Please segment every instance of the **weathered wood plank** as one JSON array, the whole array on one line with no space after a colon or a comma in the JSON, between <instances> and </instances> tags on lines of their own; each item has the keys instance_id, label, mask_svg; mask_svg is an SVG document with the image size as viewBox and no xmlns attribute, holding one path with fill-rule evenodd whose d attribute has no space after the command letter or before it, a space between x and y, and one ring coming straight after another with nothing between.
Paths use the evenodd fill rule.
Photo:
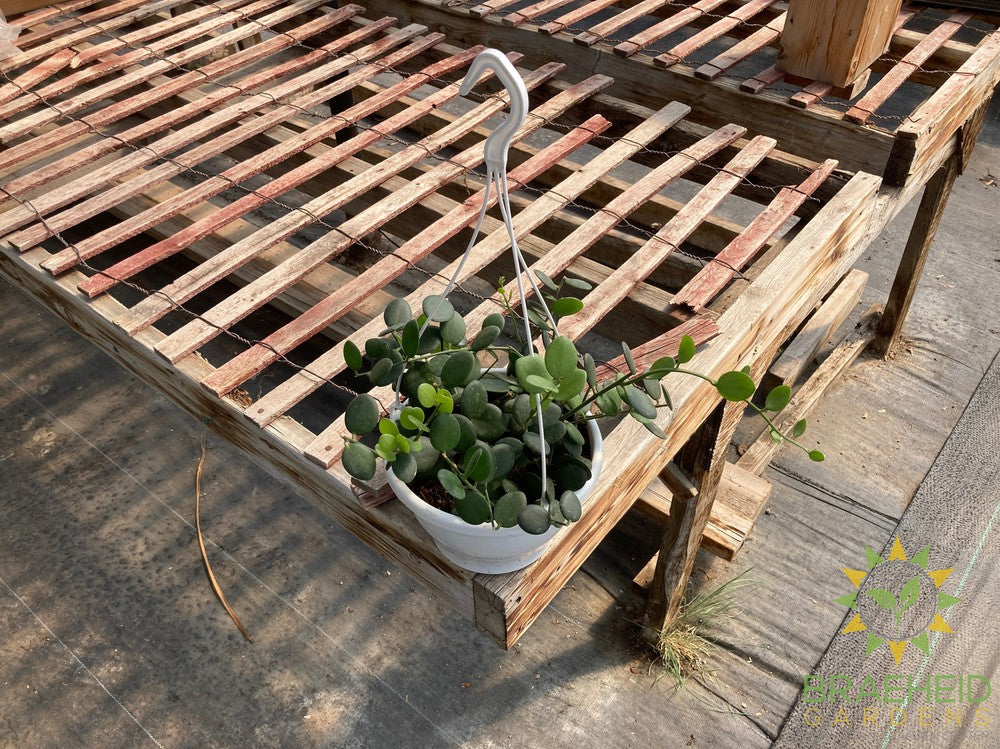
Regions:
<instances>
[{"instance_id":1,"label":"weathered wood plank","mask_svg":"<svg viewBox=\"0 0 1000 749\"><path fill-rule=\"evenodd\" d=\"M858 303L868 279L868 274L853 268L830 294L817 311L810 317L801 330L787 345L779 358L772 364L761 383L761 387L765 393L780 385L793 385L819 351L836 331Z\"/></svg>"}]
</instances>

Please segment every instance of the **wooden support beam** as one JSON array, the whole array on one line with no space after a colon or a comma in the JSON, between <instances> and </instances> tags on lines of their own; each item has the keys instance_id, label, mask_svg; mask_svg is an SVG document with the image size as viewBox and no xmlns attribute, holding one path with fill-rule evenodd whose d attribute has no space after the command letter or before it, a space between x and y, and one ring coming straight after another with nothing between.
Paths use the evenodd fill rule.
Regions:
<instances>
[{"instance_id":1,"label":"wooden support beam","mask_svg":"<svg viewBox=\"0 0 1000 749\"><path fill-rule=\"evenodd\" d=\"M794 384L820 349L830 338L859 301L869 274L853 268L831 293L816 312L806 322L802 329L785 348L782 354L769 369L760 386L767 393L776 386Z\"/></svg>"},{"instance_id":2,"label":"wooden support beam","mask_svg":"<svg viewBox=\"0 0 1000 749\"><path fill-rule=\"evenodd\" d=\"M874 306L866 312L857 329L840 342L801 388L795 393L778 424L779 429L786 432L799 420L806 417L818 403L826 391L859 355L874 337L874 324L879 308ZM774 455L781 446L773 441L766 429L737 462L738 467L750 473L760 474L771 461Z\"/></svg>"},{"instance_id":3,"label":"wooden support beam","mask_svg":"<svg viewBox=\"0 0 1000 749\"><path fill-rule=\"evenodd\" d=\"M957 176L958 159L952 158L938 170L925 187L886 305L873 348L876 353L886 358L891 356L900 336L903 324L917 287L929 250L937 231L955 180Z\"/></svg>"}]
</instances>

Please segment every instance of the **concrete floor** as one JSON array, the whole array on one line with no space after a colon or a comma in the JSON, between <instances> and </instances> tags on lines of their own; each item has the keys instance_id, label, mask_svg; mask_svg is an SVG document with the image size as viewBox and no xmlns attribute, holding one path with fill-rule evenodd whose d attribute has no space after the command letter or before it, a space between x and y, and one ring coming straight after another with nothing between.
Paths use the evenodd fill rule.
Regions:
<instances>
[{"instance_id":1,"label":"concrete floor","mask_svg":"<svg viewBox=\"0 0 1000 749\"><path fill-rule=\"evenodd\" d=\"M677 692L656 671L634 633L641 604L627 583L656 536L639 518L626 518L513 650L506 653L235 450L209 436L202 519L217 576L256 642L244 642L213 597L202 571L193 526L194 475L205 429L10 286L0 285L0 748L90 746L629 746L768 747L797 701L803 675L812 669L842 623L844 609L830 601L844 592L840 567L854 564L864 544L883 546L1000 345L1000 247L996 218L1000 202L1000 107L994 102L971 167L958 182L909 319L904 354L889 364L863 357L825 399L809 428L829 457L815 465L786 450L769 470L775 494L744 550L733 564L703 555L694 584L708 589L750 567L756 584L741 602L743 613L718 631L717 678ZM873 275L864 302L884 298L915 207L911 206L873 246L861 265Z\"/></svg>"}]
</instances>

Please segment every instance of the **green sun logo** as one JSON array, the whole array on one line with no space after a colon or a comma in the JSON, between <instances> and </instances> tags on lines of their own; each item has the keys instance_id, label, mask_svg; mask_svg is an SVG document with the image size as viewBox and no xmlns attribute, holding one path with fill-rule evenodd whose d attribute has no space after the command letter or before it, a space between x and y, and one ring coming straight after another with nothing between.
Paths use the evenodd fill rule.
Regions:
<instances>
[{"instance_id":1,"label":"green sun logo","mask_svg":"<svg viewBox=\"0 0 1000 749\"><path fill-rule=\"evenodd\" d=\"M886 642L898 666L909 642L924 653L929 654L928 632L953 633L952 629L942 615L943 611L961 600L940 590L954 568L929 570L930 545L909 559L897 536L887 560L866 546L867 570L841 568L856 590L834 600L856 612L841 633L866 632L865 656L869 655Z\"/></svg>"}]
</instances>

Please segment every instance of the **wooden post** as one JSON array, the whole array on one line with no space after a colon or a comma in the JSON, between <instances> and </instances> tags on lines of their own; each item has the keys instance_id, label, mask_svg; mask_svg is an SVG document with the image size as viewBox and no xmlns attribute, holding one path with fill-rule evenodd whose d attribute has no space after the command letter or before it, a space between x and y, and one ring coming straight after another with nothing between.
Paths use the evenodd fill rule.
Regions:
<instances>
[{"instance_id":1,"label":"wooden post","mask_svg":"<svg viewBox=\"0 0 1000 749\"><path fill-rule=\"evenodd\" d=\"M776 65L777 69L797 77L829 84L842 89L849 89L856 83L867 77L869 67L888 47L901 4L901 0L790 0L781 40L781 51Z\"/></svg>"},{"instance_id":2,"label":"wooden post","mask_svg":"<svg viewBox=\"0 0 1000 749\"><path fill-rule=\"evenodd\" d=\"M688 472L697 490L696 496L686 492L674 494L656 565L643 624L643 638L653 644L658 643L661 634L676 615L686 588L705 529L711 515L712 507L726 461L726 449L742 411L741 404L736 404L739 413L733 413L731 407L722 402L692 436L675 460L678 466Z\"/></svg>"},{"instance_id":3,"label":"wooden post","mask_svg":"<svg viewBox=\"0 0 1000 749\"><path fill-rule=\"evenodd\" d=\"M902 325L910 306L926 260L957 175L958 163L957 158L951 158L934 174L925 187L886 305L875 339L872 345L874 352L887 358L891 356L900 336Z\"/></svg>"}]
</instances>

